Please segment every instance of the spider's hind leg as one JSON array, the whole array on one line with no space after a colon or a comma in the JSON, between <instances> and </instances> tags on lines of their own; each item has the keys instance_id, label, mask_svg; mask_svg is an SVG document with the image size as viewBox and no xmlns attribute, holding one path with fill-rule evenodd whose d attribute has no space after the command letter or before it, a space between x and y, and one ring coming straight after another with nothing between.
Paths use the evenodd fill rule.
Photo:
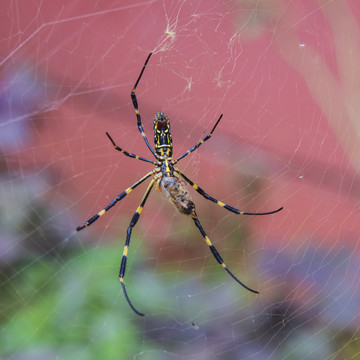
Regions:
<instances>
[{"instance_id":1,"label":"spider's hind leg","mask_svg":"<svg viewBox=\"0 0 360 360\"><path fill-rule=\"evenodd\" d=\"M131 235L133 227L134 227L139 219L144 206L147 199L153 186L157 180L156 176L150 183L143 197L141 202L131 220L127 230L127 235L125 244L121 263L119 273L119 277L124 294L127 302L131 308L136 314L140 316L144 316L144 314L138 311L133 305L127 293L124 281L125 272L126 268L127 258Z\"/></svg>"},{"instance_id":2,"label":"spider's hind leg","mask_svg":"<svg viewBox=\"0 0 360 360\"><path fill-rule=\"evenodd\" d=\"M208 237L205 232L198 219L198 218L193 216L192 218L196 226L197 227L204 238L211 252L217 261L232 278L236 281L243 287L249 291L258 294L259 292L255 290L254 290L247 286L236 277L228 268L225 264L221 256Z\"/></svg>"}]
</instances>

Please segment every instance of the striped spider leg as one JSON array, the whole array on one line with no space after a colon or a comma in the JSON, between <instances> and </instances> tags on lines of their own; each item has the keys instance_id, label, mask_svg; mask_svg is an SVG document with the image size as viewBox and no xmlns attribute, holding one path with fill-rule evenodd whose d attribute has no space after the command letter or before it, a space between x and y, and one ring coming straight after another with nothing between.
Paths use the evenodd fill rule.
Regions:
<instances>
[{"instance_id":1,"label":"striped spider leg","mask_svg":"<svg viewBox=\"0 0 360 360\"><path fill-rule=\"evenodd\" d=\"M179 175L188 183L201 195L206 199L211 201L231 212L242 215L268 215L276 213L282 210L283 206L275 210L268 212L247 212L239 210L220 201L214 198L208 194L201 188L188 178L183 172L176 168L175 167L175 172Z\"/></svg>"},{"instance_id":2,"label":"striped spider leg","mask_svg":"<svg viewBox=\"0 0 360 360\"><path fill-rule=\"evenodd\" d=\"M242 215L269 215L281 211L283 207L273 211L260 213L256 212L246 212L239 210L220 201L207 194L205 191L193 182L182 172L178 169L174 167L174 172L175 176L180 176L196 190L200 194L206 199L211 201L231 212ZM232 278L236 281L243 287L249 291L258 294L259 292L251 288L246 285L235 276L228 268L225 264L221 256L208 237L199 220L195 211L193 212L192 218L196 226L199 230L208 245L211 252L217 261Z\"/></svg>"},{"instance_id":3,"label":"striped spider leg","mask_svg":"<svg viewBox=\"0 0 360 360\"><path fill-rule=\"evenodd\" d=\"M136 182L121 193L107 206L87 221L82 226L78 226L75 230L79 231L89 226L99 219L102 216L110 209L126 196L139 185L149 178L149 177L154 176L145 192L141 202L131 220L127 230L127 235L125 244L121 263L119 273L119 277L124 294L127 301L132 310L137 314L144 317L144 314L136 310L132 304L127 293L124 281L128 252L132 230L136 224L140 217L140 215L147 199L154 184L159 177L160 168L155 168L154 170L148 173Z\"/></svg>"},{"instance_id":4,"label":"striped spider leg","mask_svg":"<svg viewBox=\"0 0 360 360\"><path fill-rule=\"evenodd\" d=\"M155 170L153 170L140 179L121 193L111 201L109 205L108 205L100 211L95 215L85 222L82 226L78 226L75 231L80 231L94 223L96 221L121 200L125 197L133 190L152 175L155 174Z\"/></svg>"},{"instance_id":5,"label":"striped spider leg","mask_svg":"<svg viewBox=\"0 0 360 360\"><path fill-rule=\"evenodd\" d=\"M135 308L130 300L125 287L124 279L126 267L128 252L132 230L135 225L139 219L144 206L147 199L150 193L150 192L158 178L156 175L151 181L148 186L142 199L141 202L133 216L128 227L127 232L126 240L125 244L121 263L119 273L119 277L124 294L127 301L132 310L139 316L144 316L144 314L140 312Z\"/></svg>"}]
</instances>

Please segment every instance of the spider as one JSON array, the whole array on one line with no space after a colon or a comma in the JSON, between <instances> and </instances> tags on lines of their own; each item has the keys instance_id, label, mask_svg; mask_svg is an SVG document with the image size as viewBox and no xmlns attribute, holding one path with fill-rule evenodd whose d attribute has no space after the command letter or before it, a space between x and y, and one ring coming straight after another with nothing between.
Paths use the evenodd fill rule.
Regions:
<instances>
[{"instance_id":1,"label":"spider","mask_svg":"<svg viewBox=\"0 0 360 360\"><path fill-rule=\"evenodd\" d=\"M145 204L154 185L161 191L180 213L190 216L199 230L215 259L229 275L243 287L249 291L258 294L259 292L248 287L235 276L225 264L221 256L212 243L201 225L195 210L195 205L189 193L186 188L186 183L190 184L192 188L205 198L233 213L243 215L268 215L281 211L283 207L273 211L259 213L247 212L241 211L216 199L208 194L191 180L180 170L175 166L178 162L197 149L206 141L210 139L223 116L222 113L208 135L178 158L173 161L173 146L169 118L162 112L156 113L153 122L154 144L154 150L151 146L147 138L143 129L137 99L135 92L146 67L152 54L151 52L147 58L138 77L131 93L131 97L137 119L137 123L138 129L151 153L155 156L156 161L150 160L125 151L116 144L108 132L106 134L115 149L126 156L153 164L155 168L118 195L103 209L87 221L82 226L78 226L75 230L79 231L91 225L148 178L152 177L140 203L129 224L119 272L119 277L123 292L127 302L130 307L137 315L144 316L144 313L139 312L132 303L127 293L124 281L128 252L132 231L139 219Z\"/></svg>"}]
</instances>

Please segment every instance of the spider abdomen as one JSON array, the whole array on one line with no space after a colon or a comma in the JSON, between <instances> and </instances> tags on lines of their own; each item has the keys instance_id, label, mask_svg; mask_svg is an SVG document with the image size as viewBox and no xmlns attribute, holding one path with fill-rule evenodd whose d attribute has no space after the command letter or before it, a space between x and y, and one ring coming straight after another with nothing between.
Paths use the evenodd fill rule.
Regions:
<instances>
[{"instance_id":1,"label":"spider abdomen","mask_svg":"<svg viewBox=\"0 0 360 360\"><path fill-rule=\"evenodd\" d=\"M179 178L172 176L163 176L160 181L160 188L163 192L167 198L177 209L181 213L187 215L195 215L195 206L188 191L187 192L186 186Z\"/></svg>"}]
</instances>

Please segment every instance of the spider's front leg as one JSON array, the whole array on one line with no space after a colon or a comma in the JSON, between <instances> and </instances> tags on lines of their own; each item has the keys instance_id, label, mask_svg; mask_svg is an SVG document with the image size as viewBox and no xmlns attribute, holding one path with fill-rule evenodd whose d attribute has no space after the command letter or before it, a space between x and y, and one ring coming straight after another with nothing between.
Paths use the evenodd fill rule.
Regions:
<instances>
[{"instance_id":1,"label":"spider's front leg","mask_svg":"<svg viewBox=\"0 0 360 360\"><path fill-rule=\"evenodd\" d=\"M138 129L142 136L147 146L154 156L156 157L156 153L155 152L152 148L143 129L142 125L141 116L139 111L137 98L136 95L136 89L139 83L145 69L150 58L152 54L150 52L145 62L137 80L131 93L131 97L135 112L137 119L137 123Z\"/></svg>"}]
</instances>

